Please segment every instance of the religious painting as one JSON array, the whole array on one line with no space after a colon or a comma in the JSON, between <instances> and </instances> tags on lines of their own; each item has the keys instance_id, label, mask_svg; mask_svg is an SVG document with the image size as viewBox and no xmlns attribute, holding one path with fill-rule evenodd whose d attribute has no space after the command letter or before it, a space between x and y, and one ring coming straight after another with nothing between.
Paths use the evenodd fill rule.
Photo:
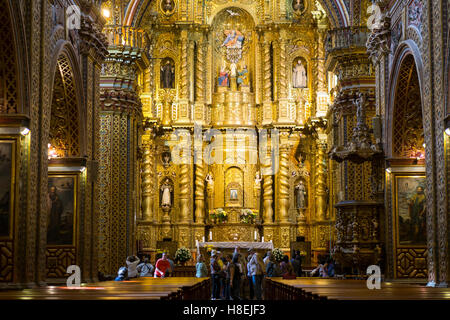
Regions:
<instances>
[{"instance_id":1,"label":"religious painting","mask_svg":"<svg viewBox=\"0 0 450 320\"><path fill-rule=\"evenodd\" d=\"M174 0L161 0L160 4L161 10L165 15L171 15L175 12L176 4Z\"/></svg>"},{"instance_id":2,"label":"religious painting","mask_svg":"<svg viewBox=\"0 0 450 320\"><path fill-rule=\"evenodd\" d=\"M236 189L230 189L230 200L238 200L238 190Z\"/></svg>"},{"instance_id":3,"label":"religious painting","mask_svg":"<svg viewBox=\"0 0 450 320\"><path fill-rule=\"evenodd\" d=\"M162 163L165 168L169 167L171 163L172 159L171 158L171 153L170 151L166 151L162 153L161 158Z\"/></svg>"},{"instance_id":4,"label":"religious painting","mask_svg":"<svg viewBox=\"0 0 450 320\"><path fill-rule=\"evenodd\" d=\"M48 180L48 194L47 198L48 204L48 218L47 241L47 245L75 245L75 233L77 205L77 192L78 174L59 174L50 174Z\"/></svg>"},{"instance_id":5,"label":"religious painting","mask_svg":"<svg viewBox=\"0 0 450 320\"><path fill-rule=\"evenodd\" d=\"M160 76L160 88L165 89L174 89L175 87L175 64L172 58L166 58L161 61Z\"/></svg>"},{"instance_id":6,"label":"religious painting","mask_svg":"<svg viewBox=\"0 0 450 320\"><path fill-rule=\"evenodd\" d=\"M241 49L245 38L243 34L238 30L225 30L224 33L226 37L222 45L223 46L230 49Z\"/></svg>"},{"instance_id":7,"label":"religious painting","mask_svg":"<svg viewBox=\"0 0 450 320\"><path fill-rule=\"evenodd\" d=\"M416 246L426 245L427 240L426 221L426 200L425 191L426 180L425 176L399 175L395 177L395 188L396 192L395 197L395 204L397 221L398 243L399 245Z\"/></svg>"},{"instance_id":8,"label":"religious painting","mask_svg":"<svg viewBox=\"0 0 450 320\"><path fill-rule=\"evenodd\" d=\"M295 13L300 14L304 12L305 10L305 1L303 0L292 0L292 9Z\"/></svg>"},{"instance_id":9,"label":"religious painting","mask_svg":"<svg viewBox=\"0 0 450 320\"><path fill-rule=\"evenodd\" d=\"M306 62L303 58L299 57L294 60L293 64L292 79L292 84L293 88L306 88L308 87L307 66Z\"/></svg>"},{"instance_id":10,"label":"religious painting","mask_svg":"<svg viewBox=\"0 0 450 320\"><path fill-rule=\"evenodd\" d=\"M15 142L11 140L0 140L0 215L0 237L10 237L12 232L13 208L13 203L12 198L14 194L13 178L14 172L14 158Z\"/></svg>"}]
</instances>

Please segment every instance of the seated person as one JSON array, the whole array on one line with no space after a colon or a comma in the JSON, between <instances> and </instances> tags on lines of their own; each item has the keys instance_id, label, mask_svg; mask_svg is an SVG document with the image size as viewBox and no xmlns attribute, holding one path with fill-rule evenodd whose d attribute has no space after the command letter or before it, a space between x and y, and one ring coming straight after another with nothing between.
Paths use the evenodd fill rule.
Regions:
<instances>
[{"instance_id":1,"label":"seated person","mask_svg":"<svg viewBox=\"0 0 450 320\"><path fill-rule=\"evenodd\" d=\"M134 256L129 256L126 261L128 274L128 278L136 278L138 275L138 273L136 269L140 261L138 257Z\"/></svg>"},{"instance_id":2,"label":"seated person","mask_svg":"<svg viewBox=\"0 0 450 320\"><path fill-rule=\"evenodd\" d=\"M137 272L138 272L140 277L152 277L153 275L154 268L152 264L150 263L148 258L146 256L143 260L143 262L137 266Z\"/></svg>"},{"instance_id":3,"label":"seated person","mask_svg":"<svg viewBox=\"0 0 450 320\"><path fill-rule=\"evenodd\" d=\"M120 269L119 267L118 276L113 280L117 281L121 281L129 279L127 277L127 268L125 267L121 267Z\"/></svg>"}]
</instances>

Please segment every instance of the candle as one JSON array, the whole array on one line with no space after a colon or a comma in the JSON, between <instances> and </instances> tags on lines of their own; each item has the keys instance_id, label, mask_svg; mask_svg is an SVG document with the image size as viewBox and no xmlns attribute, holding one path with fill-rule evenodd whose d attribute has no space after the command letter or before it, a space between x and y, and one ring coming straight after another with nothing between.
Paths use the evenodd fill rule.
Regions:
<instances>
[{"instance_id":1,"label":"candle","mask_svg":"<svg viewBox=\"0 0 450 320\"><path fill-rule=\"evenodd\" d=\"M211 242L212 238L212 231L210 231L209 234L209 239Z\"/></svg>"},{"instance_id":2,"label":"candle","mask_svg":"<svg viewBox=\"0 0 450 320\"><path fill-rule=\"evenodd\" d=\"M254 238L256 241L257 237L257 231L254 231Z\"/></svg>"},{"instance_id":3,"label":"candle","mask_svg":"<svg viewBox=\"0 0 450 320\"><path fill-rule=\"evenodd\" d=\"M202 242L205 242L205 237L203 236L202 238Z\"/></svg>"},{"instance_id":4,"label":"candle","mask_svg":"<svg viewBox=\"0 0 450 320\"><path fill-rule=\"evenodd\" d=\"M262 242L264 242L264 236L262 236Z\"/></svg>"}]
</instances>

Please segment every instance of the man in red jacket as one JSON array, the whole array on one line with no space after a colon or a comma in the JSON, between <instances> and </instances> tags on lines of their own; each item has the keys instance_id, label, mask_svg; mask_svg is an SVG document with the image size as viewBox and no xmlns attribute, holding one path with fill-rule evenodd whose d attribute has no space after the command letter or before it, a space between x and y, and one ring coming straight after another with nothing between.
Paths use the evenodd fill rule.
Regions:
<instances>
[{"instance_id":1,"label":"man in red jacket","mask_svg":"<svg viewBox=\"0 0 450 320\"><path fill-rule=\"evenodd\" d=\"M161 258L156 262L154 276L155 278L159 277L164 279L166 271L168 270L172 271L171 268L171 266L167 258L167 254L165 253L163 253Z\"/></svg>"}]
</instances>

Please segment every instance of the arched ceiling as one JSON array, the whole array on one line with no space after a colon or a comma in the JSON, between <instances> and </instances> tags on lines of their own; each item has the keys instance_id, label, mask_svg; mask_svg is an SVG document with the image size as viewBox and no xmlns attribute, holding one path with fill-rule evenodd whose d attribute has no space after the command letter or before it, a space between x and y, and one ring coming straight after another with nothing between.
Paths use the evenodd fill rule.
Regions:
<instances>
[{"instance_id":1,"label":"arched ceiling","mask_svg":"<svg viewBox=\"0 0 450 320\"><path fill-rule=\"evenodd\" d=\"M330 20L331 25L335 28L340 28L350 26L349 11L345 3L345 2L349 0L319 0L320 4L322 5L328 16ZM124 25L134 25L137 17L142 16L147 8L149 3L155 0L130 0L126 8L124 19Z\"/></svg>"}]
</instances>

